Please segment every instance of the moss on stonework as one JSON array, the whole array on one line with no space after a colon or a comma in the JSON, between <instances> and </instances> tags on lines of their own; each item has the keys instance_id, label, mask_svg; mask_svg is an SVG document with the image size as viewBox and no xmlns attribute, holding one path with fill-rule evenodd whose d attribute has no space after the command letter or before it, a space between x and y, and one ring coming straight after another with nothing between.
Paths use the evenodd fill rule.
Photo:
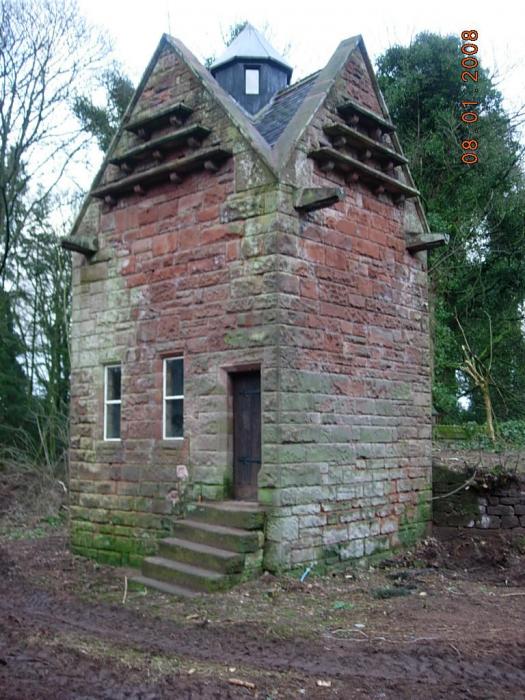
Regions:
<instances>
[{"instance_id":1,"label":"moss on stonework","mask_svg":"<svg viewBox=\"0 0 525 700\"><path fill-rule=\"evenodd\" d=\"M418 502L414 509L407 509L400 520L399 531L399 539L403 547L409 547L414 545L425 536L430 520L431 522L432 512L431 503L428 496L420 493L418 497Z\"/></svg>"},{"instance_id":2,"label":"moss on stonework","mask_svg":"<svg viewBox=\"0 0 525 700\"><path fill-rule=\"evenodd\" d=\"M132 526L133 518L126 518L126 525L116 525L109 523L94 523L73 519L71 523L71 549L73 553L93 559L101 563L116 565L140 566L144 556L156 553L158 548L158 540L170 532L171 526L171 521L168 517L164 519L160 528L160 521L156 520L157 527L151 530L144 530L139 526L135 528ZM135 514L137 518L137 523L141 523L140 514ZM119 518L115 517L116 521L119 522ZM128 512L127 517L132 515Z\"/></svg>"},{"instance_id":3,"label":"moss on stonework","mask_svg":"<svg viewBox=\"0 0 525 700\"><path fill-rule=\"evenodd\" d=\"M268 343L272 340L269 336L270 331L267 329L249 329L243 331L239 330L226 333L224 339L225 344L231 347L240 348L263 345Z\"/></svg>"},{"instance_id":4,"label":"moss on stonework","mask_svg":"<svg viewBox=\"0 0 525 700\"><path fill-rule=\"evenodd\" d=\"M122 557L120 553L103 550L92 549L92 548L75 545L71 548L73 553L82 556L95 560L101 563L119 566L123 564Z\"/></svg>"},{"instance_id":5,"label":"moss on stonework","mask_svg":"<svg viewBox=\"0 0 525 700\"><path fill-rule=\"evenodd\" d=\"M234 494L233 487L233 483L232 479L229 475L225 475L223 479L223 491L225 499L232 499Z\"/></svg>"}]
</instances>

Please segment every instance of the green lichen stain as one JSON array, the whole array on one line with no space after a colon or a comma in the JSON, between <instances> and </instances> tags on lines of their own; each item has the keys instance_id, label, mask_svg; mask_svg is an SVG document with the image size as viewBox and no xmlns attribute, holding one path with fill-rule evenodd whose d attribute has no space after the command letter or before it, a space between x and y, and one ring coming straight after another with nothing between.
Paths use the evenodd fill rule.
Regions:
<instances>
[{"instance_id":1,"label":"green lichen stain","mask_svg":"<svg viewBox=\"0 0 525 700\"><path fill-rule=\"evenodd\" d=\"M223 478L223 491L225 499L233 499L234 496L233 483L232 479L230 475L225 475Z\"/></svg>"},{"instance_id":2,"label":"green lichen stain","mask_svg":"<svg viewBox=\"0 0 525 700\"><path fill-rule=\"evenodd\" d=\"M430 502L423 494L419 494L417 506L405 512L401 518L399 529L399 537L401 544L405 547L411 547L424 537L427 531L428 524L431 519L432 511Z\"/></svg>"},{"instance_id":3,"label":"green lichen stain","mask_svg":"<svg viewBox=\"0 0 525 700\"><path fill-rule=\"evenodd\" d=\"M266 330L239 330L226 333L224 337L224 341L227 346L240 348L263 344L269 339Z\"/></svg>"},{"instance_id":4,"label":"green lichen stain","mask_svg":"<svg viewBox=\"0 0 525 700\"><path fill-rule=\"evenodd\" d=\"M93 559L101 563L113 565L121 565L140 566L143 557L157 552L157 541L166 533L161 530L149 531L134 530L128 527L105 525L93 526L90 530L85 527L86 523L73 521L71 527L71 549L73 553Z\"/></svg>"}]
</instances>

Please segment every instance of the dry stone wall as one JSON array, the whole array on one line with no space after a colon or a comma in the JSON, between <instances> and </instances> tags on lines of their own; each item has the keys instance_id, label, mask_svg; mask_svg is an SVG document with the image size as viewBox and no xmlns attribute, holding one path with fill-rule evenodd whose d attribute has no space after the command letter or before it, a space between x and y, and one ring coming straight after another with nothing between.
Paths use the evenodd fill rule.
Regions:
<instances>
[{"instance_id":1,"label":"dry stone wall","mask_svg":"<svg viewBox=\"0 0 525 700\"><path fill-rule=\"evenodd\" d=\"M433 462L433 492L434 496L433 521L435 525L446 527L472 528L489 530L525 528L525 479L522 468L525 458L524 453L481 453L464 450L441 450L436 451Z\"/></svg>"}]
</instances>

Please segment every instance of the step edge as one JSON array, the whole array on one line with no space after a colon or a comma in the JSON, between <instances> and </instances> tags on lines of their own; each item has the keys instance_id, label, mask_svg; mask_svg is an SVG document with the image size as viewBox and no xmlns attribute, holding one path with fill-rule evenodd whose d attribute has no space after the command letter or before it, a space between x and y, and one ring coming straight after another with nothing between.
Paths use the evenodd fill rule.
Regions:
<instances>
[{"instance_id":1,"label":"step edge","mask_svg":"<svg viewBox=\"0 0 525 700\"><path fill-rule=\"evenodd\" d=\"M192 541L174 537L168 537L159 541L159 545L165 544L172 547L177 547L205 554L209 554L217 557L220 559L227 561L242 558L242 553L237 552Z\"/></svg>"},{"instance_id":2,"label":"step edge","mask_svg":"<svg viewBox=\"0 0 525 700\"><path fill-rule=\"evenodd\" d=\"M256 514L260 513L264 514L268 511L264 507L257 505L252 506L241 504L237 506L230 506L221 502L205 501L194 504L196 508L210 508L224 512Z\"/></svg>"},{"instance_id":3,"label":"step edge","mask_svg":"<svg viewBox=\"0 0 525 700\"><path fill-rule=\"evenodd\" d=\"M190 527L194 527L201 530L219 532L219 534L230 534L236 536L256 536L255 534L259 530L251 530L231 527L215 524L211 524L203 521L193 520L190 518L185 518L174 521L175 526L179 524L184 525L189 525Z\"/></svg>"},{"instance_id":4,"label":"step edge","mask_svg":"<svg viewBox=\"0 0 525 700\"><path fill-rule=\"evenodd\" d=\"M144 562L159 566L163 566L171 570L177 571L198 577L214 580L219 580L225 578L226 576L219 572L208 569L206 569L182 562L157 556L144 557Z\"/></svg>"},{"instance_id":5,"label":"step edge","mask_svg":"<svg viewBox=\"0 0 525 700\"><path fill-rule=\"evenodd\" d=\"M152 588L160 592L187 598L194 598L202 595L199 591L193 590L177 584L173 584L163 581L140 575L130 577L130 582Z\"/></svg>"}]
</instances>

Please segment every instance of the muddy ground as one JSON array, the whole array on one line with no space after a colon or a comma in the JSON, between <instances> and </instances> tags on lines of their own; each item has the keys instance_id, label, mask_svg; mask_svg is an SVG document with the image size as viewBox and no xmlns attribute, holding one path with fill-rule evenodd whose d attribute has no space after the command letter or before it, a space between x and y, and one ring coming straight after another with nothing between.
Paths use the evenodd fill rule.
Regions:
<instances>
[{"instance_id":1,"label":"muddy ground","mask_svg":"<svg viewBox=\"0 0 525 700\"><path fill-rule=\"evenodd\" d=\"M129 591L123 603L126 570L101 566L69 554L64 530L41 528L36 539L25 539L18 529L13 537L5 531L0 538L0 697L5 699L178 698L373 698L382 699L405 698L525 698L525 535L503 540L501 535L468 537L453 531L431 539L417 549L372 567L358 566L325 578L310 575L303 585L296 579L267 576L226 593L182 602L154 592Z\"/></svg>"}]
</instances>

